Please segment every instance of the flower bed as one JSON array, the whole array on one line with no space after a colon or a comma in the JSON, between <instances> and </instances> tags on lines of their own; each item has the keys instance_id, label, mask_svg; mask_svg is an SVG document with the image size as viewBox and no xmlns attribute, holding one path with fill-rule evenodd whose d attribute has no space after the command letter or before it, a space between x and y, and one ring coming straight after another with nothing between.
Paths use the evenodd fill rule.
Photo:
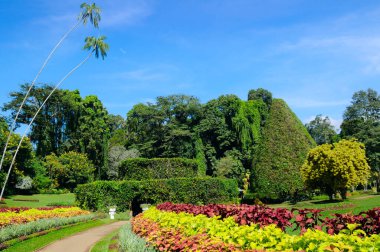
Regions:
<instances>
[{"instance_id":1,"label":"flower bed","mask_svg":"<svg viewBox=\"0 0 380 252\"><path fill-rule=\"evenodd\" d=\"M0 214L0 228L11 225L18 224L26 223L37 220L41 219L58 218L64 218L82 215L86 215L91 213L88 211L84 211L77 207L54 207L52 208L40 208L36 209L32 208L5 208L1 209Z\"/></svg>"},{"instance_id":2,"label":"flower bed","mask_svg":"<svg viewBox=\"0 0 380 252\"><path fill-rule=\"evenodd\" d=\"M252 205L232 205L212 204L203 206L199 206L188 204L175 204L168 202L156 206L158 210L179 213L183 212L195 215L203 214L209 217L218 216L222 219L233 217L236 223L241 225L258 224L262 227L273 224L284 231L288 227L294 230L300 230L302 233L311 228L320 230L324 227L329 234L337 234L341 231L348 228L348 224L355 224L354 230L359 230L364 231L365 235L380 234L380 208L376 208L362 212L357 215L349 214L335 214L329 218L321 219L321 210L317 209L296 209L290 210L282 208L275 209L266 206Z\"/></svg>"},{"instance_id":3,"label":"flower bed","mask_svg":"<svg viewBox=\"0 0 380 252\"><path fill-rule=\"evenodd\" d=\"M180 211L177 213L173 211L161 211L155 208L151 208L132 220L133 231L142 237L146 238L150 245L161 251L256 251L260 250L279 251L295 251L299 250L308 251L380 251L380 236L376 234L368 236L361 232L355 231L357 224L347 224L348 229L338 234L331 235L325 232L318 230L308 229L301 235L291 235L286 233L275 225L271 224L265 226L252 223L249 225L237 223L235 217L231 216L222 218L218 215L209 214L210 217L200 213L194 215Z\"/></svg>"}]
</instances>

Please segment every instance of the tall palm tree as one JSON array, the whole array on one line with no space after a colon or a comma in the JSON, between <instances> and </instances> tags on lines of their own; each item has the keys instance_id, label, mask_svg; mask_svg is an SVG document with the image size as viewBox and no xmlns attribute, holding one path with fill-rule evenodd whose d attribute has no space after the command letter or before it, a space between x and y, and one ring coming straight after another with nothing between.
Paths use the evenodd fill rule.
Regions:
<instances>
[{"instance_id":1,"label":"tall palm tree","mask_svg":"<svg viewBox=\"0 0 380 252\"><path fill-rule=\"evenodd\" d=\"M16 114L9 132L0 163L0 172L2 167L7 149L10 139L16 125L17 120L22 108L25 103L27 98L35 83L45 67L50 60L52 56L62 43L69 34L73 31L82 23L85 25L89 20L92 25L96 28L98 28L98 25L101 18L100 14L102 10L94 4L90 5L86 3L81 3L80 7L82 11L78 17L77 23L68 30L58 42L52 50L45 60L42 66L34 79L31 84L18 110Z\"/></svg>"},{"instance_id":2,"label":"tall palm tree","mask_svg":"<svg viewBox=\"0 0 380 252\"><path fill-rule=\"evenodd\" d=\"M22 142L34 121L40 111L48 100L59 86L74 72L81 66L94 54L96 58L102 57L103 61L106 56L109 49L109 45L103 41L107 38L104 36L100 36L99 38L91 37L87 37L85 40L85 44L83 48L85 50L90 50L90 52L86 58L81 62L77 65L57 83L53 90L52 90L38 109L29 124L25 130L23 135L20 140L13 156L12 161L10 166L0 194L0 199L2 198L4 191L12 169L16 160L17 155L22 143Z\"/></svg>"}]
</instances>

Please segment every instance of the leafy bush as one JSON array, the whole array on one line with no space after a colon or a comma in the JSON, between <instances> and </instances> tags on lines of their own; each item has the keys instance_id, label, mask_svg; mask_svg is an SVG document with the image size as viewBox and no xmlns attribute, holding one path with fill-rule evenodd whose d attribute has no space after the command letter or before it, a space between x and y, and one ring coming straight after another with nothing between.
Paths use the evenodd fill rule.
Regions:
<instances>
[{"instance_id":1,"label":"leafy bush","mask_svg":"<svg viewBox=\"0 0 380 252\"><path fill-rule=\"evenodd\" d=\"M65 153L58 157L54 153L46 156L45 164L50 172L52 177L58 184L59 188L66 188L72 190L79 184L86 183L92 181L93 177L93 173L95 170L94 166L85 154L70 151L70 152Z\"/></svg>"},{"instance_id":2,"label":"leafy bush","mask_svg":"<svg viewBox=\"0 0 380 252\"><path fill-rule=\"evenodd\" d=\"M301 173L306 185L311 189L320 189L329 195L331 201L333 196L338 190L340 192L343 199L345 199L347 189L353 186L366 183L370 175L370 170L365 153L365 148L363 144L354 140L341 140L340 142L332 144L324 144L310 150L304 163L301 169Z\"/></svg>"},{"instance_id":3,"label":"leafy bush","mask_svg":"<svg viewBox=\"0 0 380 252\"><path fill-rule=\"evenodd\" d=\"M362 230L367 235L380 234L380 207L376 208L366 211L362 212L357 215L347 214L334 214L334 218L326 218L323 224L326 228L329 234L337 234L341 231L348 228L348 224L357 224L354 229L357 230Z\"/></svg>"},{"instance_id":4,"label":"leafy bush","mask_svg":"<svg viewBox=\"0 0 380 252\"><path fill-rule=\"evenodd\" d=\"M141 202L160 203L170 201L177 203L210 204L208 203L223 203L235 201L238 195L238 189L236 180L217 178L174 178L172 179L151 180L139 181L97 181L89 184L79 185L75 191L76 195L76 200L80 207L93 210L107 210L109 206L116 205L118 210L123 211L130 208L131 204L134 199Z\"/></svg>"},{"instance_id":5,"label":"leafy bush","mask_svg":"<svg viewBox=\"0 0 380 252\"><path fill-rule=\"evenodd\" d=\"M119 178L122 179L138 180L155 179L163 179L183 177L196 177L198 174L198 164L196 160L181 158L155 158L151 159L143 158L130 158L122 162L119 168Z\"/></svg>"}]
</instances>

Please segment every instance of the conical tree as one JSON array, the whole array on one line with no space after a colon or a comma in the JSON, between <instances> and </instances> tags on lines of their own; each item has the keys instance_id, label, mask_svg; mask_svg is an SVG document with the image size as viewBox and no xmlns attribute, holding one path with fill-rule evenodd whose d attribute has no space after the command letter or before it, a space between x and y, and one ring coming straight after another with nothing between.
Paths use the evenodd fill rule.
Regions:
<instances>
[{"instance_id":1,"label":"conical tree","mask_svg":"<svg viewBox=\"0 0 380 252\"><path fill-rule=\"evenodd\" d=\"M14 119L5 145L0 163L0 171L1 171L5 156L10 139L14 129L16 125L17 120L22 108L24 105L29 94L38 78L55 52L59 47L68 35L73 31L82 23L85 25L89 21L96 28L98 28L98 25L101 18L100 13L101 9L97 7L94 2L91 6L90 4L84 3L80 5L81 11L80 15L78 16L78 20L76 24L69 29L58 42L48 55L39 71L34 79L31 84L17 112Z\"/></svg>"},{"instance_id":2,"label":"conical tree","mask_svg":"<svg viewBox=\"0 0 380 252\"><path fill-rule=\"evenodd\" d=\"M264 126L262 134L262 140L258 148L254 159L253 166L252 182L254 190L259 194L261 198L282 199L287 196L303 189L303 184L300 172L300 169L310 149L315 146L315 142L309 134L304 126L283 100L279 99L273 99L269 114Z\"/></svg>"},{"instance_id":3,"label":"conical tree","mask_svg":"<svg viewBox=\"0 0 380 252\"><path fill-rule=\"evenodd\" d=\"M23 135L20 140L13 156L11 164L8 170L7 175L5 180L1 191L0 198L2 198L4 191L12 169L16 160L17 155L22 143L22 142L38 114L45 104L59 86L72 74L90 58L94 54L96 58L102 57L103 61L106 56L109 49L109 45L103 41L107 38L104 36L100 36L99 38L89 37L85 38L85 46L82 48L85 50L90 50L90 52L86 58L72 69L72 70L59 81L54 88L49 94L41 105L36 112L33 117L29 124L25 130Z\"/></svg>"}]
</instances>

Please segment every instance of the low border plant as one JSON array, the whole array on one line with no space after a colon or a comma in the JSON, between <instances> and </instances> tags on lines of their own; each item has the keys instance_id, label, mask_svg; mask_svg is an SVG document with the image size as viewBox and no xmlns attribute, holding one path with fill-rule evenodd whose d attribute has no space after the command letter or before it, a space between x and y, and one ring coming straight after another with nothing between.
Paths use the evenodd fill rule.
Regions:
<instances>
[{"instance_id":1,"label":"low border plant","mask_svg":"<svg viewBox=\"0 0 380 252\"><path fill-rule=\"evenodd\" d=\"M97 218L99 216L96 214L89 214L87 215L83 215L65 218L60 218L42 219L35 221L23 224L13 225L8 226L0 229L0 243L2 243L15 238L28 235L53 228L67 225L92 220Z\"/></svg>"},{"instance_id":2,"label":"low border plant","mask_svg":"<svg viewBox=\"0 0 380 252\"><path fill-rule=\"evenodd\" d=\"M132 228L130 223L125 224L127 225L122 226L122 227L119 232L119 247L120 251L125 252L152 252L156 251L156 250L148 246L146 242L143 238L141 238L132 232Z\"/></svg>"}]
</instances>

